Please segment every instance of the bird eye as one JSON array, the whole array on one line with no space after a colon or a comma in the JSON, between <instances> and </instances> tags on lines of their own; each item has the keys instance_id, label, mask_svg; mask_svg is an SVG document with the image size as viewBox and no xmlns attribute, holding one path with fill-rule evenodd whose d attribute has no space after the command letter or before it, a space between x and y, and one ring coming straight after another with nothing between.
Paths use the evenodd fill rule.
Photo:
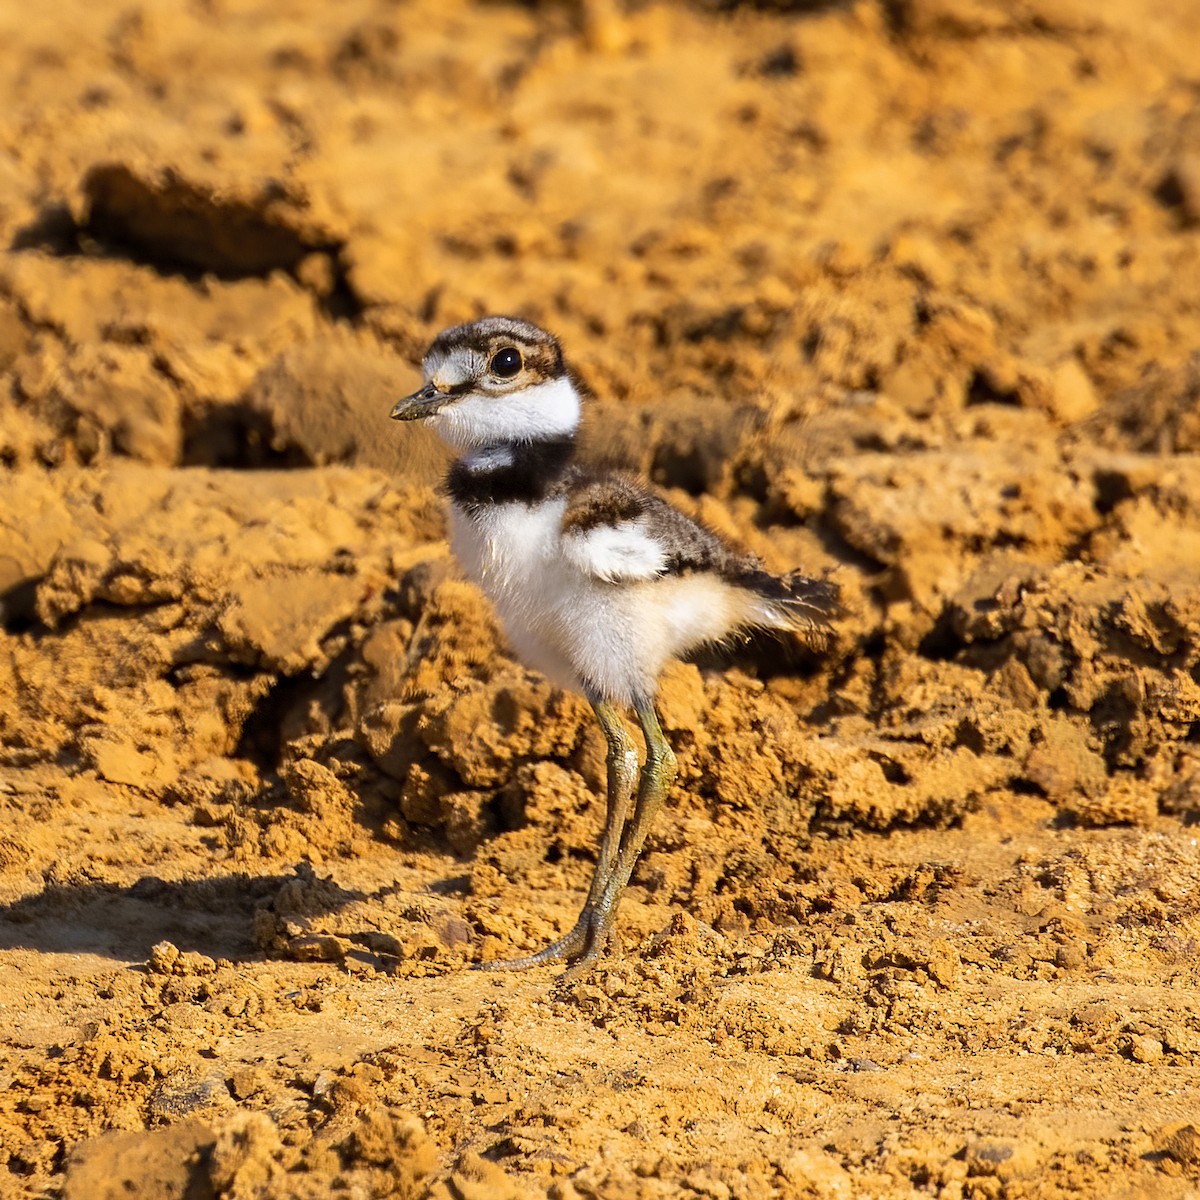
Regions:
<instances>
[{"instance_id":1,"label":"bird eye","mask_svg":"<svg viewBox=\"0 0 1200 1200\"><path fill-rule=\"evenodd\" d=\"M500 350L492 357L489 368L492 374L501 378L512 378L522 370L523 363L520 351L511 347Z\"/></svg>"}]
</instances>

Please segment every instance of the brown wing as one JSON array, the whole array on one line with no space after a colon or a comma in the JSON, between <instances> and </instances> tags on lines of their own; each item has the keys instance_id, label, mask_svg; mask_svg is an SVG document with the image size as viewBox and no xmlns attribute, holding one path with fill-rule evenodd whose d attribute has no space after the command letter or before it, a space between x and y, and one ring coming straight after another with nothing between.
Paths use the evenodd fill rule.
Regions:
<instances>
[{"instance_id":1,"label":"brown wing","mask_svg":"<svg viewBox=\"0 0 1200 1200\"><path fill-rule=\"evenodd\" d=\"M661 566L656 573L679 574L695 571L712 571L732 581L762 566L755 556L738 552L729 546L716 534L680 511L632 477L617 473L591 476L580 475L570 488L562 525L564 536L581 537L605 528L636 528L639 536L652 541L661 549Z\"/></svg>"}]
</instances>

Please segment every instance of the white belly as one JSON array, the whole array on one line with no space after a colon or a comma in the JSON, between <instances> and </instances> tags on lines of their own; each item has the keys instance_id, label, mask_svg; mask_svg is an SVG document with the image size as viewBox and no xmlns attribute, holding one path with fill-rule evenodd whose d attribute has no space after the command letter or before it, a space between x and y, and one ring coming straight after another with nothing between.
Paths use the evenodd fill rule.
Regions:
<instances>
[{"instance_id":1,"label":"white belly","mask_svg":"<svg viewBox=\"0 0 1200 1200\"><path fill-rule=\"evenodd\" d=\"M517 656L559 685L622 704L652 698L664 662L704 642L722 637L736 621L736 598L728 587L709 575L669 576L632 584L606 582L583 573L562 553L560 542L565 500L560 499L533 506L522 503L500 504L471 515L452 508L451 546L466 574L484 590L494 604Z\"/></svg>"}]
</instances>

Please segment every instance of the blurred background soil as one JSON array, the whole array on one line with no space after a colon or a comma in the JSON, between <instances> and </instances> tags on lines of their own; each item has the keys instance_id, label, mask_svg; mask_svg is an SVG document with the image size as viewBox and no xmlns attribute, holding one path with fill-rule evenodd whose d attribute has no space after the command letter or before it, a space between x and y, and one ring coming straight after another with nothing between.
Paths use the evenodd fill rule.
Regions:
<instances>
[{"instance_id":1,"label":"blurred background soil","mask_svg":"<svg viewBox=\"0 0 1200 1200\"><path fill-rule=\"evenodd\" d=\"M0 10L0 1196L71 1197L746 1197L1195 1197L1200 1183L1200 851L1200 7L1190 0L855 0L845 3L468 3L463 0L67 0ZM515 312L555 329L590 388L590 450L647 473L680 504L783 568L835 577L849 611L826 655L772 642L670 671L662 708L682 771L623 908L620 945L581 983L471 973L469 963L530 950L570 926L587 885L601 817L602 746L586 708L511 661L486 605L449 564L436 485L445 458L424 434L386 421L433 332L485 312Z\"/></svg>"}]
</instances>

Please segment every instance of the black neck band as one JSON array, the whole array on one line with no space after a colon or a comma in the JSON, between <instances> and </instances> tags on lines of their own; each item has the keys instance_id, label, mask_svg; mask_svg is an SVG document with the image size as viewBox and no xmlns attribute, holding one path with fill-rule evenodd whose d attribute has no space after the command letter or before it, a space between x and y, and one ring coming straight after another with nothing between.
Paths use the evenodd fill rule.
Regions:
<instances>
[{"instance_id":1,"label":"black neck band","mask_svg":"<svg viewBox=\"0 0 1200 1200\"><path fill-rule=\"evenodd\" d=\"M450 496L457 505L466 509L479 508L493 504L520 502L535 504L547 498L560 488L575 452L575 441L572 436L559 439L510 444L504 447L511 455L511 460L503 465L471 467L468 459L461 459L453 464L447 476L446 485Z\"/></svg>"}]
</instances>

